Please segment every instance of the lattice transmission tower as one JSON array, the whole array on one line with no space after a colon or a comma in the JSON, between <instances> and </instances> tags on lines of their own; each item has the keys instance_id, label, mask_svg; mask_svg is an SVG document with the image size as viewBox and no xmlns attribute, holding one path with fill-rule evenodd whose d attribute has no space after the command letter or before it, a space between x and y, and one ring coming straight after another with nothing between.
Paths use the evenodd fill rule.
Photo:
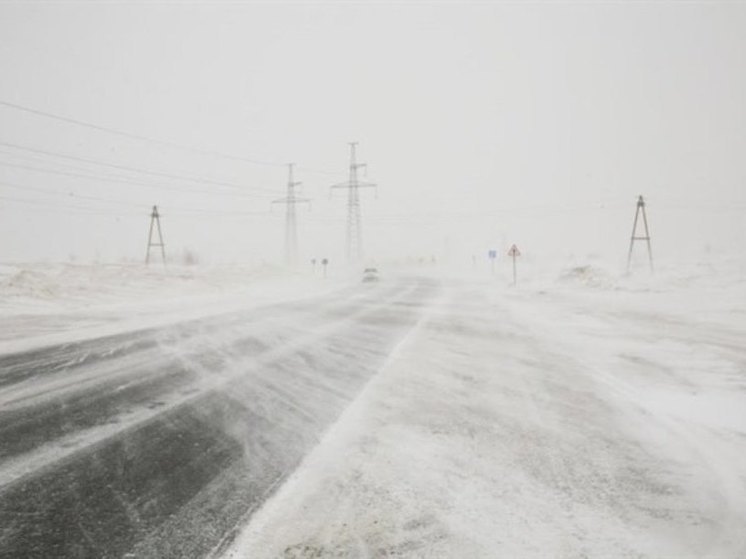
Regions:
<instances>
[{"instance_id":1,"label":"lattice transmission tower","mask_svg":"<svg viewBox=\"0 0 746 559\"><path fill-rule=\"evenodd\" d=\"M651 240L646 213L646 209L645 202L641 194L638 199L636 209L633 226L628 255L627 272L629 273L630 269L634 244L637 241L646 241L648 256L650 271L654 270L651 244ZM644 227L644 235L637 235L638 218L642 213L642 220Z\"/></svg>"},{"instance_id":2,"label":"lattice transmission tower","mask_svg":"<svg viewBox=\"0 0 746 559\"><path fill-rule=\"evenodd\" d=\"M160 247L161 251L162 261L165 266L166 261L165 246L163 239L160 222L160 215L157 206L154 205L152 209L148 240L145 263L149 265L150 259L151 247ZM158 240L156 243L153 238L154 228L157 230Z\"/></svg>"},{"instance_id":3,"label":"lattice transmission tower","mask_svg":"<svg viewBox=\"0 0 746 559\"><path fill-rule=\"evenodd\" d=\"M289 175L288 180L286 197L272 201L272 204L285 204L286 208L285 237L285 259L286 265L293 267L297 265L298 261L298 246L296 216L295 208L297 204L306 203L310 203L310 199L304 198L299 198L296 194L296 188L302 183L294 181L293 164L288 164L288 171Z\"/></svg>"},{"instance_id":4,"label":"lattice transmission tower","mask_svg":"<svg viewBox=\"0 0 746 559\"><path fill-rule=\"evenodd\" d=\"M358 178L358 170L362 168L367 168L367 164L361 163L357 163L356 156L356 152L357 142L350 142L350 155L349 178L347 182L335 184L330 187L332 189L346 189L348 192L348 206L347 221L346 244L346 254L348 263L353 263L361 259L363 255L363 247L361 225L361 216L359 190L361 188L376 188L377 184L366 182L361 182Z\"/></svg>"}]
</instances>

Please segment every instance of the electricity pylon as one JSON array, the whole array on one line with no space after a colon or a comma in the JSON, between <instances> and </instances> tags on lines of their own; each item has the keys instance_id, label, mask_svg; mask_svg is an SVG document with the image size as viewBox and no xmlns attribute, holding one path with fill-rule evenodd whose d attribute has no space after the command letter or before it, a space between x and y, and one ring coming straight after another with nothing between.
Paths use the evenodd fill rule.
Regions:
<instances>
[{"instance_id":1,"label":"electricity pylon","mask_svg":"<svg viewBox=\"0 0 746 559\"><path fill-rule=\"evenodd\" d=\"M349 173L349 179L347 182L335 184L330 187L332 189L348 189L348 197L347 231L346 246L346 252L348 263L352 263L359 260L363 254L359 192L359 188L377 187L375 183L362 182L358 180L358 169L367 167L367 164L356 163L356 150L357 142L349 142L351 150Z\"/></svg>"},{"instance_id":2,"label":"electricity pylon","mask_svg":"<svg viewBox=\"0 0 746 559\"><path fill-rule=\"evenodd\" d=\"M160 221L160 217L157 206L154 205L152 209L148 240L145 263L149 265L150 257L151 247L161 247L162 261L165 266L166 261L165 248L162 235ZM154 226L157 226L158 242L153 242L153 236Z\"/></svg>"},{"instance_id":3,"label":"electricity pylon","mask_svg":"<svg viewBox=\"0 0 746 559\"><path fill-rule=\"evenodd\" d=\"M653 271L653 260L651 246L651 241L646 214L645 203L642 195L640 195L638 199L636 209L632 232L628 256L627 272L629 272L631 263L633 248L635 241L645 240L646 241L648 253L649 264L651 272ZM644 236L637 236L637 230L638 218L640 213L642 213L644 228Z\"/></svg>"},{"instance_id":4,"label":"electricity pylon","mask_svg":"<svg viewBox=\"0 0 746 559\"><path fill-rule=\"evenodd\" d=\"M311 201L306 198L298 198L294 189L302 183L294 181L293 170L293 163L288 164L289 174L286 197L272 201L272 204L280 203L286 205L285 249L285 258L286 264L290 267L296 266L298 261L298 247L295 205L302 203L308 203Z\"/></svg>"}]
</instances>

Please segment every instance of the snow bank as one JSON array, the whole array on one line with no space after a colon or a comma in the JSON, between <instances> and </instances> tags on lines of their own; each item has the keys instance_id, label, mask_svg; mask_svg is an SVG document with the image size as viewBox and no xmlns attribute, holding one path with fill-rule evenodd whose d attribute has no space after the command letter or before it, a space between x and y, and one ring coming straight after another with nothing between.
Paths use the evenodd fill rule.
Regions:
<instances>
[{"instance_id":1,"label":"snow bank","mask_svg":"<svg viewBox=\"0 0 746 559\"><path fill-rule=\"evenodd\" d=\"M60 306L76 307L82 304L135 301L145 299L156 300L180 294L230 290L239 288L247 282L285 276L280 269L266 267L255 267L227 266L206 268L171 266L167 268L138 265L112 265L34 264L6 265L0 266L0 304L6 305L35 303L40 307L45 302Z\"/></svg>"},{"instance_id":2,"label":"snow bank","mask_svg":"<svg viewBox=\"0 0 746 559\"><path fill-rule=\"evenodd\" d=\"M0 264L0 354L50 343L58 343L153 326L320 293L338 288L346 279L287 271L281 268L266 266L226 265L204 267L196 266L147 266L135 264L104 264L88 265L35 263L31 264Z\"/></svg>"},{"instance_id":3,"label":"snow bank","mask_svg":"<svg viewBox=\"0 0 746 559\"><path fill-rule=\"evenodd\" d=\"M564 284L575 284L586 287L601 288L610 288L614 286L614 282L611 276L604 271L596 267L589 265L579 266L566 269L561 272L558 281Z\"/></svg>"}]
</instances>

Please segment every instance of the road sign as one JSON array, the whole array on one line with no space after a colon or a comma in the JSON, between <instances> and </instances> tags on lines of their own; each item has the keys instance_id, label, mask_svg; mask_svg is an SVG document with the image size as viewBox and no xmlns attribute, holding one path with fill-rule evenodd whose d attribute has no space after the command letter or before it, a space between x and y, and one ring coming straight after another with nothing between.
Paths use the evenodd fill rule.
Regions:
<instances>
[{"instance_id":1,"label":"road sign","mask_svg":"<svg viewBox=\"0 0 746 559\"><path fill-rule=\"evenodd\" d=\"M489 250L488 255L489 258L491 259L495 259L497 256L497 251L493 249L494 250Z\"/></svg>"}]
</instances>

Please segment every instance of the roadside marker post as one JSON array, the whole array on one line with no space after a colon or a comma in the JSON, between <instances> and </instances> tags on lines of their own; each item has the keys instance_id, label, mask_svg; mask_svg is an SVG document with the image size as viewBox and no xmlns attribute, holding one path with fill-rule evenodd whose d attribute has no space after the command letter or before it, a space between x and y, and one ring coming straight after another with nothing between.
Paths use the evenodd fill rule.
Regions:
<instances>
[{"instance_id":1,"label":"roadside marker post","mask_svg":"<svg viewBox=\"0 0 746 559\"><path fill-rule=\"evenodd\" d=\"M508 255L512 257L513 271L513 286L517 286L516 258L522 254L514 243L508 252Z\"/></svg>"},{"instance_id":2,"label":"roadside marker post","mask_svg":"<svg viewBox=\"0 0 746 559\"><path fill-rule=\"evenodd\" d=\"M326 278L327 276L327 266L329 262L327 258L325 258L321 261L323 268L323 277Z\"/></svg>"},{"instance_id":3,"label":"roadside marker post","mask_svg":"<svg viewBox=\"0 0 746 559\"><path fill-rule=\"evenodd\" d=\"M497 251L493 249L492 249L488 251L488 256L491 262L491 270L493 276L495 273L495 261L497 257Z\"/></svg>"}]
</instances>

